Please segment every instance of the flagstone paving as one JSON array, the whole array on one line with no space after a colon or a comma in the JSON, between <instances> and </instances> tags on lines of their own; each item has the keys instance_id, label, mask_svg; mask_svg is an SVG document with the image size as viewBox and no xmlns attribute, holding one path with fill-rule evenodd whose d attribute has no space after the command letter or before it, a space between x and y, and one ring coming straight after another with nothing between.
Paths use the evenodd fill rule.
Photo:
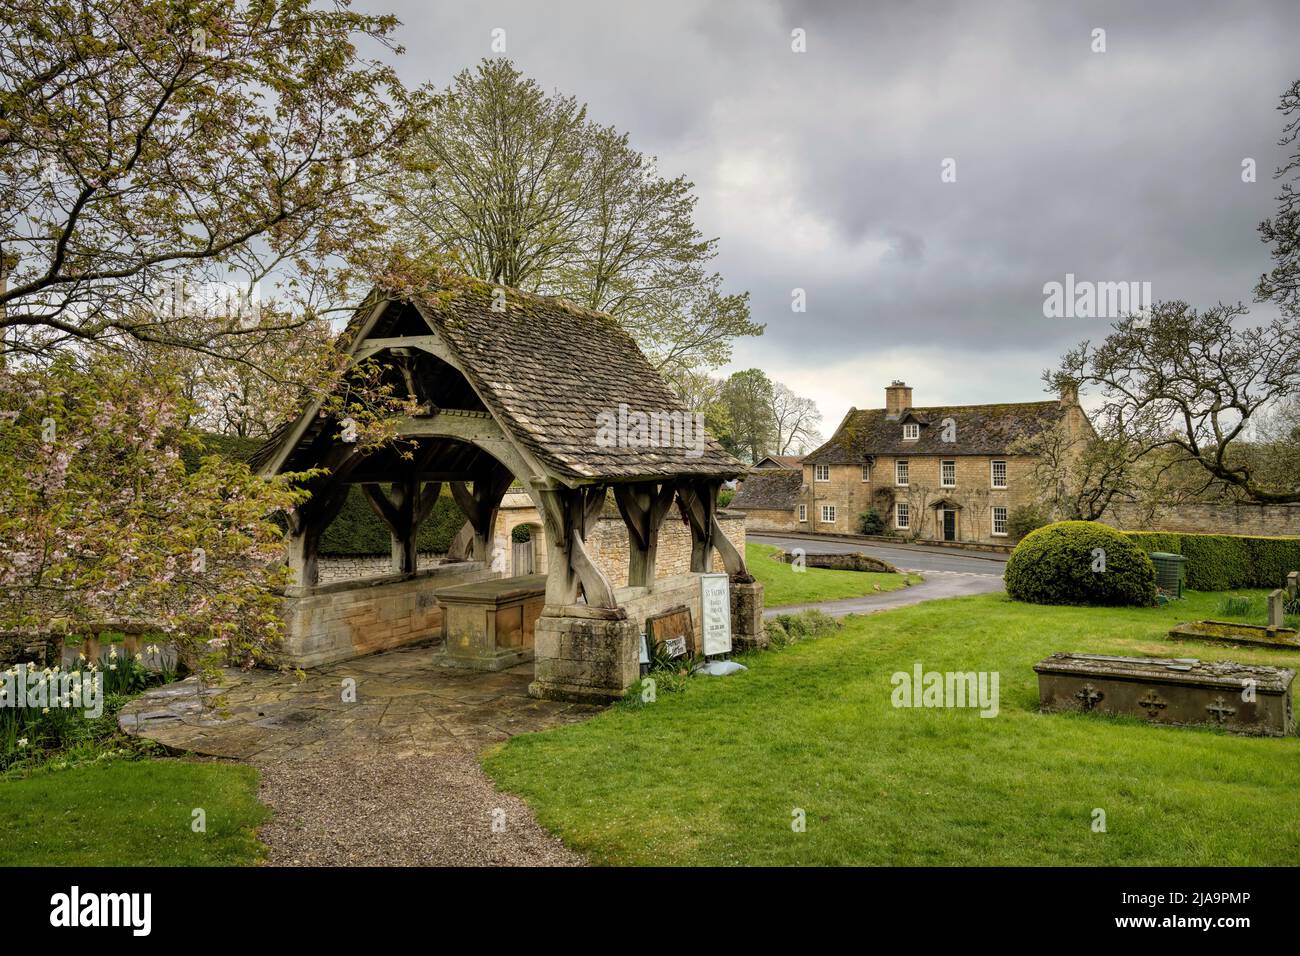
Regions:
<instances>
[{"instance_id":1,"label":"flagstone paving","mask_svg":"<svg viewBox=\"0 0 1300 956\"><path fill-rule=\"evenodd\" d=\"M171 749L250 762L261 769L260 797L276 812L258 834L269 847L269 863L283 865L580 865L584 861L539 827L526 803L496 790L476 759L483 749L512 736L585 719L601 708L532 699L526 694L533 670L531 663L495 674L436 668L433 647L423 646L387 652L307 672L305 679L271 671L229 671L221 686L201 688L193 678L147 692L124 707L118 721L125 732L157 741Z\"/></svg>"},{"instance_id":2,"label":"flagstone paving","mask_svg":"<svg viewBox=\"0 0 1300 956\"><path fill-rule=\"evenodd\" d=\"M435 668L433 648L424 646L392 651L309 671L301 682L292 674L265 671L228 671L221 686L201 688L194 678L149 691L124 707L118 721L125 732L151 739L173 749L264 764L315 756L373 752L378 746L397 757L435 755L450 751L474 753L513 736L583 719L600 708L533 699L526 694L533 668L529 663L496 674ZM348 680L355 681L355 695L350 697Z\"/></svg>"}]
</instances>

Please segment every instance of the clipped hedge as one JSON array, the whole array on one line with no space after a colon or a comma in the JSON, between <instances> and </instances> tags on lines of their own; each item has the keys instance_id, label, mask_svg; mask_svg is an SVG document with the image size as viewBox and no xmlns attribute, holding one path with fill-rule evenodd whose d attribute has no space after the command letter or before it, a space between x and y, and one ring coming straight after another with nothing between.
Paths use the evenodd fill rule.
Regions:
<instances>
[{"instance_id":1,"label":"clipped hedge","mask_svg":"<svg viewBox=\"0 0 1300 956\"><path fill-rule=\"evenodd\" d=\"M1218 591L1245 588L1277 588L1283 586L1288 571L1300 570L1300 537L1278 537L1169 532L1125 532L1127 536L1146 552L1162 551L1181 554L1186 557L1186 587L1200 591Z\"/></svg>"},{"instance_id":2,"label":"clipped hedge","mask_svg":"<svg viewBox=\"0 0 1300 956\"><path fill-rule=\"evenodd\" d=\"M319 552L326 556L371 556L391 553L390 535L386 527L374 512L359 486L352 486L338 515L322 534ZM445 485L438 501L417 532L417 551L446 554L453 539L465 522L465 516L456 504Z\"/></svg>"},{"instance_id":3,"label":"clipped hedge","mask_svg":"<svg viewBox=\"0 0 1300 956\"><path fill-rule=\"evenodd\" d=\"M339 514L322 535L319 553L325 556L369 556L389 554L391 547L389 531L370 506L359 486L353 486ZM453 539L466 521L445 484L438 502L417 533L417 547L420 552L442 554L447 552ZM264 439L224 435L210 432L197 432L198 445L183 450L181 457L190 472L196 469L202 456L219 455L236 461L246 461L264 443Z\"/></svg>"},{"instance_id":4,"label":"clipped hedge","mask_svg":"<svg viewBox=\"0 0 1300 956\"><path fill-rule=\"evenodd\" d=\"M1065 521L1044 526L1026 535L1009 558L1004 577L1007 593L1013 599L1030 603L1114 606L1151 606L1156 598L1156 578L1154 565L1146 552L1123 533L1097 522ZM1096 549L1104 549L1104 571L1094 570Z\"/></svg>"}]
</instances>

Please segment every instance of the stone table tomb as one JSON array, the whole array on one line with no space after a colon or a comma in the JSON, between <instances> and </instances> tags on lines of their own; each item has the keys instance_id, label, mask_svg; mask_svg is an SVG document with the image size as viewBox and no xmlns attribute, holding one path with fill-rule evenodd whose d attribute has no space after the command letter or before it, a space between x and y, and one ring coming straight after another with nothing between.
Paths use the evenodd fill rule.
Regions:
<instances>
[{"instance_id":1,"label":"stone table tomb","mask_svg":"<svg viewBox=\"0 0 1300 956\"><path fill-rule=\"evenodd\" d=\"M1293 670L1260 665L1246 665L1228 661L1208 662L1191 659L1140 658L1059 652L1033 666L1039 677L1040 709L1045 712L1066 711L1139 717L1152 723L1181 726L1204 725L1220 727L1233 733L1287 737L1297 733L1292 701Z\"/></svg>"}]
</instances>

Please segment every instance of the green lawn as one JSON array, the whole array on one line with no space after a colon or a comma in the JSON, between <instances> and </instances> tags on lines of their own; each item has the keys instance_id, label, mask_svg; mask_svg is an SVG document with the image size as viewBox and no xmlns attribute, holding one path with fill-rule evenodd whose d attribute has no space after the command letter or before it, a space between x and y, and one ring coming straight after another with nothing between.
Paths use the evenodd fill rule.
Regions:
<instances>
[{"instance_id":1,"label":"green lawn","mask_svg":"<svg viewBox=\"0 0 1300 956\"><path fill-rule=\"evenodd\" d=\"M1300 739L1237 738L1216 731L1147 727L1138 720L1038 713L1034 662L1057 650L1234 660L1297 666L1300 654L1167 641L1165 631L1179 620L1213 617L1222 595L1196 595L1159 609L1051 608L1016 604L999 594L932 602L849 620L844 630L819 640L745 658L750 671L727 678L693 677L681 693L661 694L655 704L617 706L589 721L511 740L484 760L499 785L528 799L543 824L598 864L1297 865L1300 855ZM892 708L890 676L919 662L928 670L999 671L1000 716L985 720L973 710ZM1091 829L1095 807L1106 811L1106 833ZM806 833L792 832L792 811L806 813Z\"/></svg>"},{"instance_id":2,"label":"green lawn","mask_svg":"<svg viewBox=\"0 0 1300 956\"><path fill-rule=\"evenodd\" d=\"M796 572L793 567L774 558L779 549L773 546L751 543L746 544L746 562L750 572L764 587L765 607L776 607L857 597L877 591L891 591L923 580L919 575L863 572L810 568Z\"/></svg>"},{"instance_id":3,"label":"green lawn","mask_svg":"<svg viewBox=\"0 0 1300 956\"><path fill-rule=\"evenodd\" d=\"M172 760L134 760L92 764L0 782L0 817L4 822L5 839L0 842L0 866L224 866L254 864L260 860L262 849L254 833L270 811L256 800L257 775L253 767ZM206 811L206 832L197 833L191 828L195 808Z\"/></svg>"}]
</instances>

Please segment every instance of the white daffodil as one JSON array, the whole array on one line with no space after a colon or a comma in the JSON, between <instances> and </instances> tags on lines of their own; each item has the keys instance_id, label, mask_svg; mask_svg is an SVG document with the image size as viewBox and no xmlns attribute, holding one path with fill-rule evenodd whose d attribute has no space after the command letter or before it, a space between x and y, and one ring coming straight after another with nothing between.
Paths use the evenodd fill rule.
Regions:
<instances>
[{"instance_id":1,"label":"white daffodil","mask_svg":"<svg viewBox=\"0 0 1300 956\"><path fill-rule=\"evenodd\" d=\"M17 746L20 748L26 748L28 745L28 738L22 737L17 739Z\"/></svg>"}]
</instances>

